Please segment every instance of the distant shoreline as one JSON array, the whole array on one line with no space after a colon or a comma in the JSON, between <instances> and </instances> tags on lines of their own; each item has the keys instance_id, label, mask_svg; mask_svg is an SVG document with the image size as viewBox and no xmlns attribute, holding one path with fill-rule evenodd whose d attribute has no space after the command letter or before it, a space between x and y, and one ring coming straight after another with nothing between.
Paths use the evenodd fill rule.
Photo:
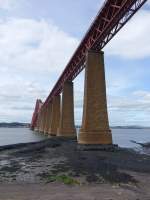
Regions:
<instances>
[{"instance_id":1,"label":"distant shoreline","mask_svg":"<svg viewBox=\"0 0 150 200\"><path fill-rule=\"evenodd\" d=\"M150 129L150 127L138 126L110 126L110 129ZM76 126L76 128L80 129L81 127L80 126Z\"/></svg>"},{"instance_id":2,"label":"distant shoreline","mask_svg":"<svg viewBox=\"0 0 150 200\"><path fill-rule=\"evenodd\" d=\"M150 129L150 127L134 126L116 126L112 127L109 128L113 129Z\"/></svg>"},{"instance_id":3,"label":"distant shoreline","mask_svg":"<svg viewBox=\"0 0 150 200\"><path fill-rule=\"evenodd\" d=\"M0 123L0 128L29 128L30 126L30 124L28 123L23 123L15 122L9 123L4 122Z\"/></svg>"},{"instance_id":4,"label":"distant shoreline","mask_svg":"<svg viewBox=\"0 0 150 200\"><path fill-rule=\"evenodd\" d=\"M13 123L2 122L0 124L0 128L29 128L30 126L30 124L28 123L12 122ZM112 126L109 128L114 129L150 129L150 127L139 126L135 125L136 126ZM82 128L78 125L76 125L76 128L78 129Z\"/></svg>"}]
</instances>

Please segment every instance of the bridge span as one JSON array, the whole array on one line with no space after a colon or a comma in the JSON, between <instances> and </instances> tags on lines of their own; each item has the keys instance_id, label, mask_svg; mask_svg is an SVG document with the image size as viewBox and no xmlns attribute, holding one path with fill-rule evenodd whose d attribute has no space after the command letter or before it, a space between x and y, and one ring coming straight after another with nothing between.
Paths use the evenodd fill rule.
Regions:
<instances>
[{"instance_id":1,"label":"bridge span","mask_svg":"<svg viewBox=\"0 0 150 200\"><path fill-rule=\"evenodd\" d=\"M107 111L107 103L106 92L105 77L104 56L104 52L101 51L107 44L118 32L133 16L146 2L148 0L106 0L84 37L80 44L69 61L67 65L44 103L38 99L36 104L31 123L31 129L51 136L76 137L76 130L74 120L74 102L73 81L85 67L85 75L84 98L82 124L78 139L78 144L95 144L108 145L113 143L111 131L109 127L109 123ZM62 99L60 95L62 92Z\"/></svg>"}]
</instances>

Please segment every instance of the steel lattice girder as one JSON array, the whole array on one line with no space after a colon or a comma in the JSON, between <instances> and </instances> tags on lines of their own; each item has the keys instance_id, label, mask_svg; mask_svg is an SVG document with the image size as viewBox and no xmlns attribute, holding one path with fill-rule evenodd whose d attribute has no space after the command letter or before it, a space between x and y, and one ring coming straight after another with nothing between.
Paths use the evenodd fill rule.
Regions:
<instances>
[{"instance_id":1,"label":"steel lattice girder","mask_svg":"<svg viewBox=\"0 0 150 200\"><path fill-rule=\"evenodd\" d=\"M83 39L75 52L64 70L50 94L47 98L43 106L46 106L48 102L52 101L53 97L61 93L64 83L68 80L74 80L79 73L83 70L85 66L85 62L86 54L88 50L93 50L100 51L117 33L129 20L144 4L148 0L107 0L102 7Z\"/></svg>"},{"instance_id":2,"label":"steel lattice girder","mask_svg":"<svg viewBox=\"0 0 150 200\"><path fill-rule=\"evenodd\" d=\"M56 84L49 96L45 102L46 105L48 101L51 101L53 97L61 92L65 81L70 80L72 80L84 69L85 57L88 50L92 49L100 51L116 34L128 21L141 7L147 0L107 0L98 14L87 33L72 57Z\"/></svg>"}]
</instances>

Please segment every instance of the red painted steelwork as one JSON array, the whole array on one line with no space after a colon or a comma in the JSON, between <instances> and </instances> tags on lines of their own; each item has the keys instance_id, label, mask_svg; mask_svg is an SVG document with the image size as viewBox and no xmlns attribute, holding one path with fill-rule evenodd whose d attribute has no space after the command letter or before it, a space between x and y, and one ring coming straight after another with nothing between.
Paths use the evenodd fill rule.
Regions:
<instances>
[{"instance_id":1,"label":"red painted steelwork","mask_svg":"<svg viewBox=\"0 0 150 200\"><path fill-rule=\"evenodd\" d=\"M116 34L127 22L141 7L147 0L107 0L98 14L96 18L77 49L60 77L57 82L52 91L46 100L44 104L44 106L50 101L54 98L53 97L60 93L61 93L64 83L68 80L72 80L83 70L85 66L84 64L87 51L91 49L99 51L113 38Z\"/></svg>"},{"instance_id":2,"label":"red painted steelwork","mask_svg":"<svg viewBox=\"0 0 150 200\"><path fill-rule=\"evenodd\" d=\"M61 93L64 83L68 80L74 80L79 73L83 70L85 66L85 62L86 54L88 50L93 50L100 51L117 33L128 21L144 4L148 0L107 0L102 7L88 31L70 60L60 77L52 90L50 94L47 98L43 106L47 106L48 102L52 101L53 97Z\"/></svg>"},{"instance_id":3,"label":"red painted steelwork","mask_svg":"<svg viewBox=\"0 0 150 200\"><path fill-rule=\"evenodd\" d=\"M30 128L33 129L35 128L37 122L38 114L42 106L42 101L39 99L37 99L34 111L32 118L32 119L31 123Z\"/></svg>"}]
</instances>

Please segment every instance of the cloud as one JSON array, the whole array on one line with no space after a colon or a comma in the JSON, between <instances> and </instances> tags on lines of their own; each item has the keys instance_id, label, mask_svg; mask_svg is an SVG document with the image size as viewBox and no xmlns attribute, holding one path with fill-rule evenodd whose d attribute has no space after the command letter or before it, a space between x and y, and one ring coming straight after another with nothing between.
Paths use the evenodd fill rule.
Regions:
<instances>
[{"instance_id":1,"label":"cloud","mask_svg":"<svg viewBox=\"0 0 150 200\"><path fill-rule=\"evenodd\" d=\"M16 7L18 2L18 0L0 0L0 9L9 10L10 10Z\"/></svg>"},{"instance_id":2,"label":"cloud","mask_svg":"<svg viewBox=\"0 0 150 200\"><path fill-rule=\"evenodd\" d=\"M146 57L150 57L150 36L149 38L150 32L150 14L149 10L140 10L126 26L119 32L109 44L106 48L105 48L109 55L112 55L119 56L126 59L142 59Z\"/></svg>"},{"instance_id":3,"label":"cloud","mask_svg":"<svg viewBox=\"0 0 150 200\"><path fill-rule=\"evenodd\" d=\"M148 91L142 90L138 90L133 92L129 95L119 96L120 95L116 96L108 95L108 105L110 124L113 125L142 125L149 126L150 120L149 121L150 111L150 92Z\"/></svg>"},{"instance_id":4,"label":"cloud","mask_svg":"<svg viewBox=\"0 0 150 200\"><path fill-rule=\"evenodd\" d=\"M20 70L36 71L40 71L57 72L62 70L72 54L78 43L77 39L73 38L62 31L56 26L43 20L23 19L8 19L10 20L0 22L0 62L3 68L14 68Z\"/></svg>"},{"instance_id":5,"label":"cloud","mask_svg":"<svg viewBox=\"0 0 150 200\"><path fill-rule=\"evenodd\" d=\"M69 60L72 54L76 48L79 42L76 38L69 35L54 24L43 19L11 18L0 19L0 61L1 65L0 70L0 121L21 121L26 122L31 120L36 98L40 98L43 100L47 97L50 89L53 85ZM111 124L116 125L122 123L123 125L134 124L140 121L144 124L149 115L150 100L149 97L150 93L147 91L136 91L130 95L128 94L121 96L120 91L124 91L130 87L131 80L133 77L128 76L128 70L118 74L118 66L113 67L109 66L108 87L108 104ZM148 36L150 33L150 24L149 20L150 16L149 12L145 10L141 10L110 43L106 49L108 55L121 57L127 59L143 58L149 56L150 56L150 51L149 46L150 40ZM75 91L75 113L78 124L80 124L82 116L83 100L83 91ZM17 1L0 1L0 8L7 10L12 9ZM80 79L76 79L78 83L75 87L79 89L84 86ZM99 9L99 5L96 9ZM116 79L116 73L118 77ZM98 2L103 2L99 0Z\"/></svg>"},{"instance_id":6,"label":"cloud","mask_svg":"<svg viewBox=\"0 0 150 200\"><path fill-rule=\"evenodd\" d=\"M149 126L150 120L149 118L150 114L150 91L140 90L136 90L132 92L131 91L130 95L125 94L121 96L121 95L118 94L118 96L108 94L107 96L108 102L108 109L110 125L112 126L127 125L134 125ZM76 91L75 100L75 111L76 123L77 125L81 125L82 121L83 107L83 92L81 91Z\"/></svg>"},{"instance_id":7,"label":"cloud","mask_svg":"<svg viewBox=\"0 0 150 200\"><path fill-rule=\"evenodd\" d=\"M48 93L48 91L46 90L41 89L40 84L35 83L31 82L29 84L29 80L28 82L15 80L11 84L11 80L8 80L6 76L8 83L0 84L0 121L15 121L30 122L32 114L34 107L35 101L37 97L44 99L45 97Z\"/></svg>"},{"instance_id":8,"label":"cloud","mask_svg":"<svg viewBox=\"0 0 150 200\"><path fill-rule=\"evenodd\" d=\"M40 98L43 100L47 97L49 93L49 89L52 88L52 83L56 80L59 73L63 70L65 66L72 54L78 44L78 40L70 36L51 23L49 23L44 20L25 19L15 18L0 20L0 61L1 65L0 72L0 121L7 120L15 121L18 114L18 121L23 121L27 120L30 121L32 114L31 110L28 108L32 108L32 112L33 111L36 98Z\"/></svg>"}]
</instances>

